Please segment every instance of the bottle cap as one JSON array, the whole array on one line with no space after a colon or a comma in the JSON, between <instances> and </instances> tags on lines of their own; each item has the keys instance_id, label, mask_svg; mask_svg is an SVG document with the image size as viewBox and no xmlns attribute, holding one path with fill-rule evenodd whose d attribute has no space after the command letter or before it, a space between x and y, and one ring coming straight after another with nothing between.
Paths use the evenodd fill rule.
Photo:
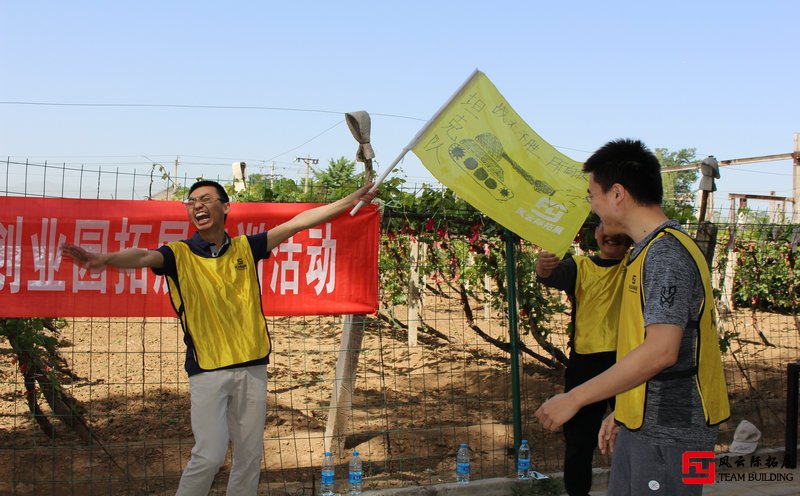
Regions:
<instances>
[{"instance_id":1,"label":"bottle cap","mask_svg":"<svg viewBox=\"0 0 800 496\"><path fill-rule=\"evenodd\" d=\"M523 440L522 439L521 444L528 444L528 441L527 440Z\"/></svg>"},{"instance_id":2,"label":"bottle cap","mask_svg":"<svg viewBox=\"0 0 800 496\"><path fill-rule=\"evenodd\" d=\"M358 456L359 454L359 452L358 451L354 451L353 454L353 456Z\"/></svg>"},{"instance_id":3,"label":"bottle cap","mask_svg":"<svg viewBox=\"0 0 800 496\"><path fill-rule=\"evenodd\" d=\"M462 448L466 448L468 447L467 443L461 443L460 446Z\"/></svg>"},{"instance_id":4,"label":"bottle cap","mask_svg":"<svg viewBox=\"0 0 800 496\"><path fill-rule=\"evenodd\" d=\"M325 452L325 456L330 456L332 455L331 452L327 451Z\"/></svg>"}]
</instances>

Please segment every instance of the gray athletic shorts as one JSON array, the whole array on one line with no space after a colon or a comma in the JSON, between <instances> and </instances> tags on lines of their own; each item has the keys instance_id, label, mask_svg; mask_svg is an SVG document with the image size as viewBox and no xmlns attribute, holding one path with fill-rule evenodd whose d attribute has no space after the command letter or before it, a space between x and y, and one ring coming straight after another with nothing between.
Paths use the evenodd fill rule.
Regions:
<instances>
[{"instance_id":1,"label":"gray athletic shorts","mask_svg":"<svg viewBox=\"0 0 800 496\"><path fill-rule=\"evenodd\" d=\"M682 458L685 451L713 451L714 445L692 447L680 446L660 446L640 441L624 427L620 427L613 454L612 464L607 496L698 496L702 494L704 484L683 484L682 477L698 477L693 473L682 474Z\"/></svg>"}]
</instances>

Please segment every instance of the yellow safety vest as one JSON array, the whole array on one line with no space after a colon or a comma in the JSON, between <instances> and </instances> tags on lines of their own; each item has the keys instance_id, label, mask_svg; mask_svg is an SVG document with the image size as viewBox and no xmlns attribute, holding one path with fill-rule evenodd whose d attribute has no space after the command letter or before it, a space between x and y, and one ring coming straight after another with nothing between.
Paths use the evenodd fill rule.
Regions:
<instances>
[{"instance_id":1,"label":"yellow safety vest","mask_svg":"<svg viewBox=\"0 0 800 496\"><path fill-rule=\"evenodd\" d=\"M174 253L179 281L179 287L168 277L170 297L184 329L192 338L198 365L205 370L212 370L264 358L269 354L271 346L266 323L263 313L256 265L246 236L237 236L231 240L228 250L221 257L207 258L194 254L185 242L173 242L168 245Z\"/></svg>"},{"instance_id":2,"label":"yellow safety vest","mask_svg":"<svg viewBox=\"0 0 800 496\"><path fill-rule=\"evenodd\" d=\"M645 331L643 309L645 302L642 285L644 260L649 248L655 240L668 233L680 241L693 258L700 274L704 290L704 296L698 320L687 324L697 327L695 367L687 371L668 374L677 378L693 376L701 399L707 425L712 426L722 423L730 417L730 410L717 332L712 289L710 282L710 273L704 256L693 240L686 234L676 229L667 227L655 236L641 252L627 267L623 291L617 354L618 362L630 352L645 341ZM642 427L648 383L644 383L616 396L615 419L631 430L636 430ZM663 380L668 378L658 377Z\"/></svg>"},{"instance_id":3,"label":"yellow safety vest","mask_svg":"<svg viewBox=\"0 0 800 496\"><path fill-rule=\"evenodd\" d=\"M619 322L619 312L627 255L620 263L608 267L599 266L588 257L578 256L573 258L577 267L574 295L575 301L574 349L577 353L584 354L615 351L617 346L617 333Z\"/></svg>"}]
</instances>

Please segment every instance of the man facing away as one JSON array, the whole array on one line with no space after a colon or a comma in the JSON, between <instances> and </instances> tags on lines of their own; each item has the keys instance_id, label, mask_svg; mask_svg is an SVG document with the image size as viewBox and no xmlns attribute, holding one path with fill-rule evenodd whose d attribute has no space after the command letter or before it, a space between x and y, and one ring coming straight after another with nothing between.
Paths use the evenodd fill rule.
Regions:
<instances>
[{"instance_id":1,"label":"man facing away","mask_svg":"<svg viewBox=\"0 0 800 496\"><path fill-rule=\"evenodd\" d=\"M565 393L608 369L616 360L617 335L621 290L624 274L623 260L631 244L631 240L624 234L610 235L605 233L602 222L594 230L600 254L589 256L575 256L561 261L554 254L544 251L540 253L536 263L537 279L546 286L566 291L572 304L572 333L570 343L571 350L565 373ZM567 493L571 496L588 496L592 482L592 462L602 419L608 405L614 410L614 397L583 406L563 427L566 446L564 461L564 480Z\"/></svg>"},{"instance_id":2,"label":"man facing away","mask_svg":"<svg viewBox=\"0 0 800 496\"><path fill-rule=\"evenodd\" d=\"M156 275L166 276L171 299L184 331L184 341L187 347L185 368L189 376L192 428L195 444L177 490L178 495L206 495L226 455L229 439L233 444L233 460L226 494L237 495L257 495L261 462L264 450L264 431L266 419L267 366L271 345L263 310L256 267L259 260L268 258L271 250L296 233L323 223L352 208L361 200L368 204L376 194L368 192L370 184L333 203L304 211L288 221L264 232L247 236L228 237L224 224L231 207L227 193L218 182L202 180L192 184L185 202L189 219L197 231L190 239L170 243L153 250L134 248L107 254L91 253L77 246L65 245L61 249L78 264L97 271L108 266L119 268L151 268Z\"/></svg>"},{"instance_id":3,"label":"man facing away","mask_svg":"<svg viewBox=\"0 0 800 496\"><path fill-rule=\"evenodd\" d=\"M614 451L608 490L609 496L658 494L688 496L702 494L702 485L684 484L681 478L694 475L682 473L681 459L686 451L713 451L720 424L729 417L729 406L713 311L714 303L709 271L702 253L677 222L669 220L660 208L663 195L659 161L642 142L623 139L607 143L585 162L582 170L590 174L589 199L593 210L602 220L606 234L628 234L634 243L623 283L616 363L605 372L566 393L554 396L537 409L536 415L545 428L556 430L585 405L616 395L616 409L602 424L598 440L601 452Z\"/></svg>"}]
</instances>

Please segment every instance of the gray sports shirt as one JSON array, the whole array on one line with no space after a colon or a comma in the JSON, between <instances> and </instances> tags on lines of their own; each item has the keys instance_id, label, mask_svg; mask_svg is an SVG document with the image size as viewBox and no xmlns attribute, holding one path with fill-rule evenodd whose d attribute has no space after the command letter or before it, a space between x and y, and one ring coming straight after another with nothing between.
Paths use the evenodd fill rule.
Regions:
<instances>
[{"instance_id":1,"label":"gray sports shirt","mask_svg":"<svg viewBox=\"0 0 800 496\"><path fill-rule=\"evenodd\" d=\"M697 267L691 255L676 238L668 234L653 242L646 255L643 268L644 314L645 327L654 324L670 324L679 326L684 330L677 363L663 372L686 370L696 365L696 329L686 328L688 321L697 321L704 290ZM662 381L651 380L648 385L644 421L641 429L632 433L645 442L662 445L685 445L691 448L704 446L712 448L717 438L718 427L707 427L694 376ZM669 220L635 245L630 260L635 259L659 231L668 226L682 231L679 222Z\"/></svg>"}]
</instances>

